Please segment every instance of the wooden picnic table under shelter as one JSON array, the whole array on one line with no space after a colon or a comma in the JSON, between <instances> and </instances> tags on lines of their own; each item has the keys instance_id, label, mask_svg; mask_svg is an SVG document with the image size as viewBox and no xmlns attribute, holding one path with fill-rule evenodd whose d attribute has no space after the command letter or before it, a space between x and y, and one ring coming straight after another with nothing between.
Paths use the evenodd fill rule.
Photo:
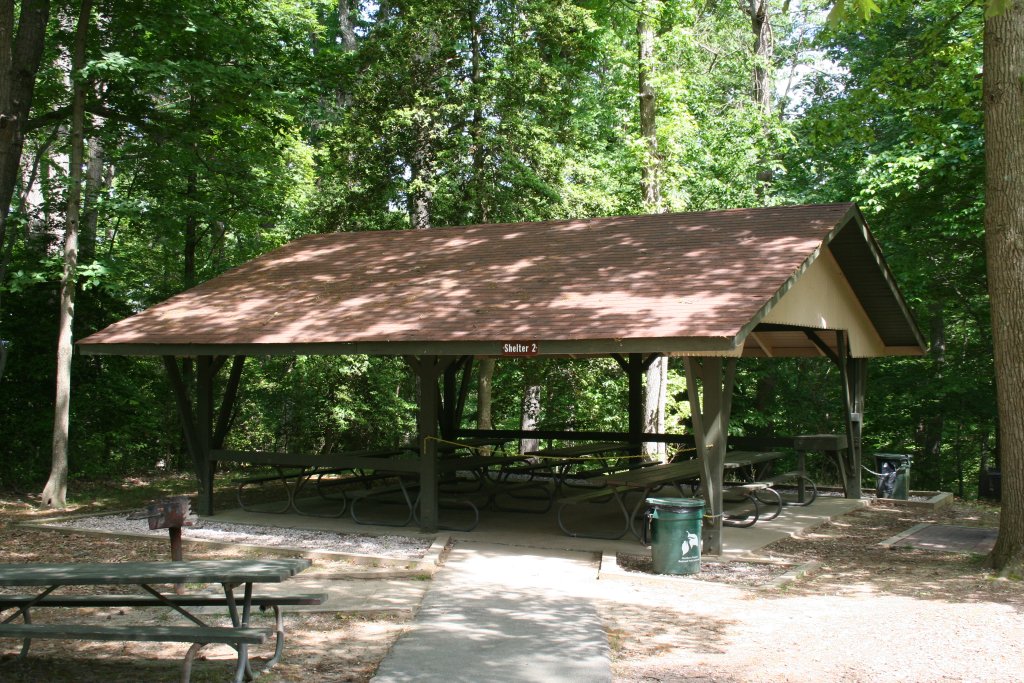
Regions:
<instances>
[{"instance_id":1,"label":"wooden picnic table under shelter","mask_svg":"<svg viewBox=\"0 0 1024 683\"><path fill-rule=\"evenodd\" d=\"M212 480L247 356L368 354L404 357L424 388L417 411L419 458L395 460L386 464L420 476L420 523L425 531L437 530L438 438L489 436L461 426L458 375L482 357L615 357L629 382L628 433L605 434L605 440L639 443L673 436L643 433L642 373L660 355L684 357L696 448L704 463L707 553L720 547L722 475L735 364L740 357L825 356L838 365L843 382L851 474L860 482L860 437L867 358L889 355L922 355L924 340L857 205L846 203L436 228L429 230L342 232L304 236L79 341L81 353L162 357L173 386L200 488L199 512L212 515ZM181 358L196 359L196 389L193 397L182 380ZM215 376L231 366L220 402L214 398Z\"/></svg>"}]
</instances>

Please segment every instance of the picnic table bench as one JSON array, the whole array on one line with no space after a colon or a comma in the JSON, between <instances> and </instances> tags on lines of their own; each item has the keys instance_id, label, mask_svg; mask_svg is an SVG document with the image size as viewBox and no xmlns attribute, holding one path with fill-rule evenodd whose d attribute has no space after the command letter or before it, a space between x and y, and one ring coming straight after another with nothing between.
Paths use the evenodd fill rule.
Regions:
<instances>
[{"instance_id":1,"label":"picnic table bench","mask_svg":"<svg viewBox=\"0 0 1024 683\"><path fill-rule=\"evenodd\" d=\"M267 630L251 627L249 623L252 606L275 610L277 642L274 655L268 662L268 668L279 660L284 647L284 629L280 609L282 605L320 604L325 596L253 596L254 583L281 582L309 566L307 559L274 559L270 560L214 560L192 561L58 564L52 563L0 564L0 587L24 586L42 588L36 595L0 595L0 613L13 609L14 613L0 621L0 638L15 638L22 641L21 658L27 656L32 639L170 642L191 643L183 663L182 681L189 682L193 659L203 646L213 643L229 644L239 653L234 679L236 683L253 677L248 657L248 646L265 643L268 634ZM41 624L31 622L32 609L45 607L168 607L192 623L184 625L123 625L103 623ZM97 585L136 585L146 594L112 595L65 595L54 592L69 586L92 586ZM164 594L154 586L181 583L221 583L225 596ZM226 607L232 626L211 626L187 608L201 606ZM241 599L235 598L234 587L245 586Z\"/></svg>"},{"instance_id":2,"label":"picnic table bench","mask_svg":"<svg viewBox=\"0 0 1024 683\"><path fill-rule=\"evenodd\" d=\"M725 456L726 467L737 469L749 469L749 483L757 482L767 484L766 488L771 490L779 500L779 505L788 505L805 506L810 504L816 499L817 493L816 484L807 476L803 458L798 457L797 470L779 473L770 473L771 464L783 457L785 453L770 451L763 452L741 451L728 451ZM776 484L791 481L795 487L795 496L791 501L780 494Z\"/></svg>"}]
</instances>

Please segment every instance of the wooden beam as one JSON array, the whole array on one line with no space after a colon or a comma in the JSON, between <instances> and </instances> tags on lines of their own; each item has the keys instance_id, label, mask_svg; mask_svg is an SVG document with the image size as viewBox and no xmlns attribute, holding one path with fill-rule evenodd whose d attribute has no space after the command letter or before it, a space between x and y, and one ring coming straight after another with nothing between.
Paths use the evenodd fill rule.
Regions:
<instances>
[{"instance_id":1,"label":"wooden beam","mask_svg":"<svg viewBox=\"0 0 1024 683\"><path fill-rule=\"evenodd\" d=\"M161 345L139 344L78 344L78 350L84 355L160 356L234 355L263 356L326 355L348 355L357 354L391 356L420 356L424 357L469 355L498 357L502 355L500 341L430 342L381 342L284 343L278 344L173 344ZM731 337L704 337L645 339L556 340L538 340L541 356L607 356L613 354L644 353L658 353L673 354L730 353L736 351L735 338Z\"/></svg>"},{"instance_id":2,"label":"wooden beam","mask_svg":"<svg viewBox=\"0 0 1024 683\"><path fill-rule=\"evenodd\" d=\"M199 446L196 428L194 409L176 359L170 356L164 356L163 360L178 410L182 426L186 449L194 463L198 460Z\"/></svg>"},{"instance_id":3,"label":"wooden beam","mask_svg":"<svg viewBox=\"0 0 1024 683\"><path fill-rule=\"evenodd\" d=\"M213 472L217 463L210 460L213 424L213 386L215 363L211 356L200 356L197 360L196 399L196 432L198 452L194 454L194 463L199 481L199 489L198 514L213 515Z\"/></svg>"},{"instance_id":4,"label":"wooden beam","mask_svg":"<svg viewBox=\"0 0 1024 683\"><path fill-rule=\"evenodd\" d=\"M438 385L438 380L457 359L453 356L423 356L416 358L406 357L406 360L414 370L420 383L419 408L417 418L418 443L420 447L420 526L423 531L429 533L437 532L439 525L438 496L438 452L437 443L440 412Z\"/></svg>"},{"instance_id":5,"label":"wooden beam","mask_svg":"<svg viewBox=\"0 0 1024 683\"><path fill-rule=\"evenodd\" d=\"M212 449L219 449L223 448L224 441L229 430L245 360L246 356L234 356L231 369L225 389L211 443Z\"/></svg>"},{"instance_id":6,"label":"wooden beam","mask_svg":"<svg viewBox=\"0 0 1024 683\"><path fill-rule=\"evenodd\" d=\"M706 505L703 530L704 548L708 554L717 555L722 553L722 526L724 507L722 495L724 472L724 457L726 450L736 364L736 358L723 359L719 357L684 358L688 396L690 403L696 449L703 462L702 484Z\"/></svg>"},{"instance_id":7,"label":"wooden beam","mask_svg":"<svg viewBox=\"0 0 1024 683\"><path fill-rule=\"evenodd\" d=\"M803 334L818 348L822 356L826 357L838 364L839 361L837 355L832 350L818 335L816 331L807 329L803 329Z\"/></svg>"},{"instance_id":8,"label":"wooden beam","mask_svg":"<svg viewBox=\"0 0 1024 683\"><path fill-rule=\"evenodd\" d=\"M750 336L750 337L765 354L769 358L773 357L773 352L771 348L763 339L761 335L753 331Z\"/></svg>"}]
</instances>

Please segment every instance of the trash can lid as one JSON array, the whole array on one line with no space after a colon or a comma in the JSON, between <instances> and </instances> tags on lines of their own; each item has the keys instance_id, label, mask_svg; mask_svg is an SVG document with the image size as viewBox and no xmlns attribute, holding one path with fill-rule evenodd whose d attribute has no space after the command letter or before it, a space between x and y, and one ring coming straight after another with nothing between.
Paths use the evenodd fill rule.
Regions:
<instances>
[{"instance_id":1,"label":"trash can lid","mask_svg":"<svg viewBox=\"0 0 1024 683\"><path fill-rule=\"evenodd\" d=\"M890 460L908 462L912 459L912 456L907 454L881 453L875 453L874 456L877 460Z\"/></svg>"},{"instance_id":2,"label":"trash can lid","mask_svg":"<svg viewBox=\"0 0 1024 683\"><path fill-rule=\"evenodd\" d=\"M706 502L702 499L686 498L647 498L646 502L648 506L660 509L670 510L675 509L690 509L703 508Z\"/></svg>"}]
</instances>

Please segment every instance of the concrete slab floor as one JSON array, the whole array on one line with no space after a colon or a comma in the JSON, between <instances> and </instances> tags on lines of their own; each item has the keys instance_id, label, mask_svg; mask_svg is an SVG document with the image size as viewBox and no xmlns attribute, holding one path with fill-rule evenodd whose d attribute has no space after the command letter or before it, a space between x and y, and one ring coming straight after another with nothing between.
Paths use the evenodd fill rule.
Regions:
<instances>
[{"instance_id":1,"label":"concrete slab floor","mask_svg":"<svg viewBox=\"0 0 1024 683\"><path fill-rule=\"evenodd\" d=\"M646 552L646 548L631 533L616 541L567 536L560 530L553 510L540 514L485 509L481 511L479 524L471 531L443 530L436 534L425 534L413 525L398 527L358 524L350 516L326 517L292 514L271 514L234 509L216 513L211 519L223 522L321 530L368 535L396 535L423 538L436 537L442 545L447 539L540 549L579 551L608 555L617 553L636 554ZM805 507L787 506L775 520L761 521L749 528L726 527L723 532L723 554L721 560L739 559L754 556L764 547L775 541L805 532L851 511L868 505L869 501L830 497L818 497L813 504ZM587 528L601 528L604 520L608 529L622 524L621 514L613 504L586 504ZM465 513L458 511L442 511L442 523L466 524ZM316 509L312 503L302 506L310 510Z\"/></svg>"}]
</instances>

